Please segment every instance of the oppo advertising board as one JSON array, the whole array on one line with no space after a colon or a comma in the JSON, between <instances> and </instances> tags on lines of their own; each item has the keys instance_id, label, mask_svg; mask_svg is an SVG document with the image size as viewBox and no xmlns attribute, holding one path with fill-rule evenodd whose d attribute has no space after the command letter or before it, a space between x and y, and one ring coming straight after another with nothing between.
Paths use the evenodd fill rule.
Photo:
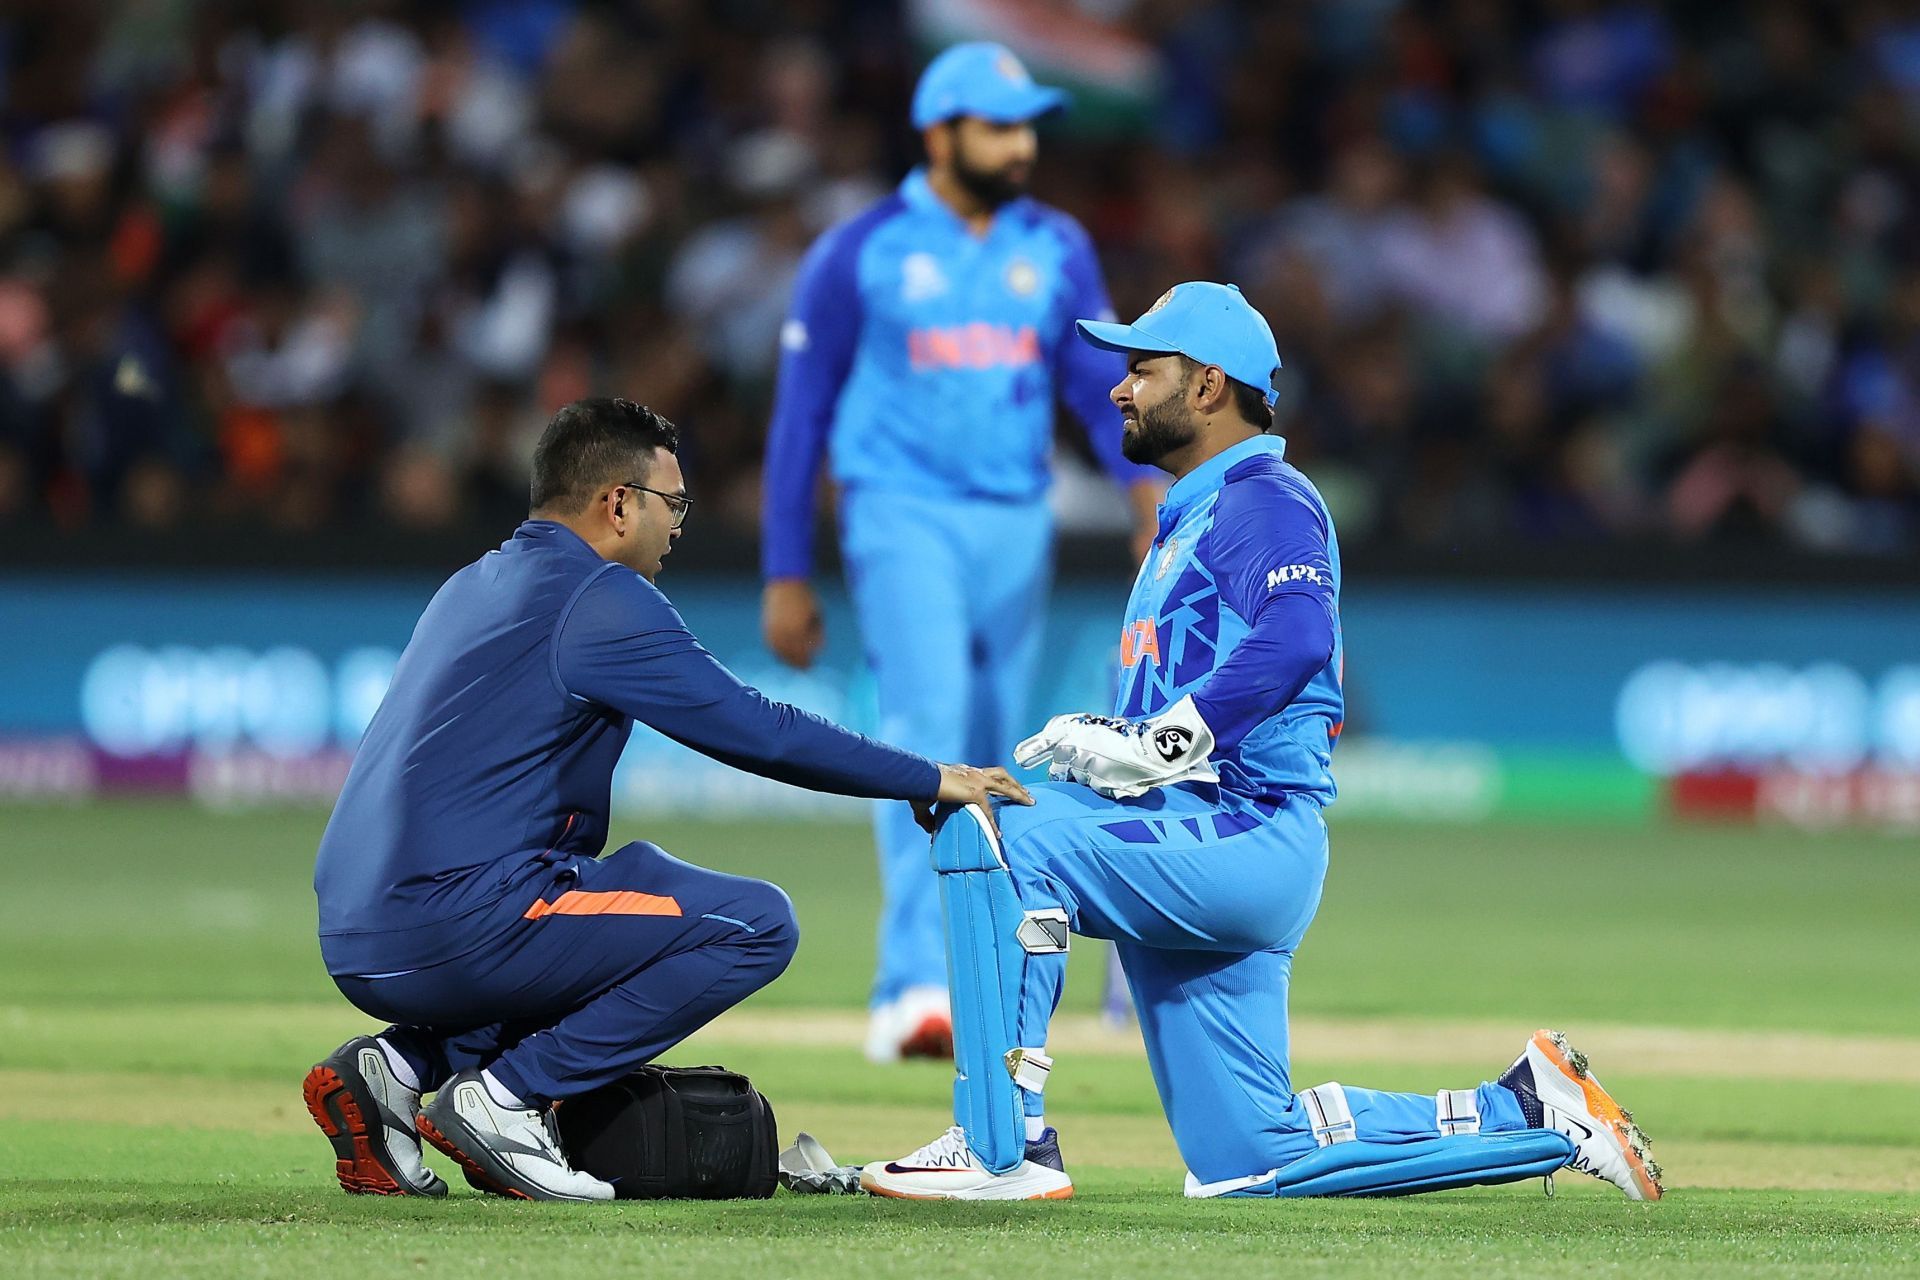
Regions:
<instances>
[{"instance_id":1,"label":"oppo advertising board","mask_svg":"<svg viewBox=\"0 0 1920 1280\"><path fill-rule=\"evenodd\" d=\"M1338 811L1466 820L1499 811L1629 816L1670 808L1685 812L1920 823L1920 598L1635 589L1535 590L1363 584L1345 595L1349 717L1336 765L1344 796ZM0 795L82 795L119 790L177 791L224 804L328 798L336 788L433 585L431 581L0 577ZM707 579L667 585L689 622L721 660L770 693L869 732L875 727L873 695L843 598L828 596L830 649L812 672L777 665L758 643L758 590L751 581ZM860 804L750 780L643 729L636 732L615 783L624 808L681 814L852 814ZM1108 707L1125 587L1068 583L1057 589L1030 723L1062 711Z\"/></svg>"}]
</instances>

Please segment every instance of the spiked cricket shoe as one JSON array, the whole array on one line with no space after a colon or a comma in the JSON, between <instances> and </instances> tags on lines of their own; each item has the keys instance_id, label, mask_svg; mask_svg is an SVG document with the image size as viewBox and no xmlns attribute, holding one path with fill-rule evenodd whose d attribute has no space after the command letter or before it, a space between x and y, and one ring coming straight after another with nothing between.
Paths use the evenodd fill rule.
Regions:
<instances>
[{"instance_id":1,"label":"spiked cricket shoe","mask_svg":"<svg viewBox=\"0 0 1920 1280\"><path fill-rule=\"evenodd\" d=\"M613 1185L574 1169L564 1153L550 1107L520 1109L501 1105L491 1096L480 1072L471 1070L457 1073L437 1093L418 1118L419 1133L460 1165L470 1185L488 1193L527 1200L594 1201L614 1199Z\"/></svg>"},{"instance_id":2,"label":"spiked cricket shoe","mask_svg":"<svg viewBox=\"0 0 1920 1280\"><path fill-rule=\"evenodd\" d=\"M870 1163L861 1172L861 1186L872 1195L895 1198L933 1200L1059 1200L1071 1198L1074 1189L1064 1170L1055 1129L1048 1128L1039 1141L1028 1142L1022 1163L1006 1174L995 1174L983 1166L971 1150L962 1128L955 1125L933 1142L896 1161Z\"/></svg>"},{"instance_id":3,"label":"spiked cricket shoe","mask_svg":"<svg viewBox=\"0 0 1920 1280\"><path fill-rule=\"evenodd\" d=\"M1556 1130L1575 1141L1575 1153L1565 1167L1609 1181L1633 1200L1657 1200L1663 1195L1662 1171L1652 1157L1646 1135L1589 1070L1586 1056L1571 1046L1562 1032L1541 1029L1534 1034L1523 1053L1497 1082L1515 1092L1529 1125Z\"/></svg>"},{"instance_id":4,"label":"spiked cricket shoe","mask_svg":"<svg viewBox=\"0 0 1920 1280\"><path fill-rule=\"evenodd\" d=\"M446 1196L447 1184L424 1165L415 1119L419 1112L419 1093L401 1084L394 1076L375 1037L362 1035L347 1042L309 1072L302 1088L308 1112L335 1148L337 1177L343 1189L352 1194Z\"/></svg>"}]
</instances>

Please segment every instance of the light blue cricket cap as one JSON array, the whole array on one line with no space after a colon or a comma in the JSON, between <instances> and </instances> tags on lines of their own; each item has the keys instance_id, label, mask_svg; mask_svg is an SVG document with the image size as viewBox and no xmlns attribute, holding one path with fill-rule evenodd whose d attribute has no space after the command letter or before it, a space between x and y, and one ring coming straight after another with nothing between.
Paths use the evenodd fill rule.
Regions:
<instances>
[{"instance_id":1,"label":"light blue cricket cap","mask_svg":"<svg viewBox=\"0 0 1920 1280\"><path fill-rule=\"evenodd\" d=\"M960 116L977 116L1001 124L1024 122L1066 107L1069 95L1061 89L1037 84L1020 60L1005 45L989 42L967 42L947 48L930 63L920 77L912 100L911 117L914 128L924 129Z\"/></svg>"},{"instance_id":2,"label":"light blue cricket cap","mask_svg":"<svg viewBox=\"0 0 1920 1280\"><path fill-rule=\"evenodd\" d=\"M1174 285L1131 324L1081 319L1075 322L1080 336L1096 347L1122 352L1180 353L1202 364L1219 366L1229 377L1261 392L1270 408L1279 400L1277 384L1281 363L1270 325L1247 301L1236 285L1199 281Z\"/></svg>"}]
</instances>

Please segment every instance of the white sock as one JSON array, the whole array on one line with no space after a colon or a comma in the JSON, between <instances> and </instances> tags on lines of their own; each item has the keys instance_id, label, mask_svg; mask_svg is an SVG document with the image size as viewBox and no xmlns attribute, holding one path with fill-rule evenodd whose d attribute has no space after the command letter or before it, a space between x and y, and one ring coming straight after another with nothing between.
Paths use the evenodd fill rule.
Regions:
<instances>
[{"instance_id":1,"label":"white sock","mask_svg":"<svg viewBox=\"0 0 1920 1280\"><path fill-rule=\"evenodd\" d=\"M497 1104L511 1109L524 1111L532 1109L528 1103L510 1090L499 1081L489 1069L481 1072L483 1082L489 1094Z\"/></svg>"},{"instance_id":2,"label":"white sock","mask_svg":"<svg viewBox=\"0 0 1920 1280\"><path fill-rule=\"evenodd\" d=\"M381 1037L374 1037L390 1072L398 1083L411 1090L419 1092L421 1088L421 1082L413 1067L402 1054Z\"/></svg>"},{"instance_id":3,"label":"white sock","mask_svg":"<svg viewBox=\"0 0 1920 1280\"><path fill-rule=\"evenodd\" d=\"M1025 1117L1025 1137L1028 1142L1037 1142L1043 1137L1046 1126L1044 1116L1034 1116L1030 1115Z\"/></svg>"}]
</instances>

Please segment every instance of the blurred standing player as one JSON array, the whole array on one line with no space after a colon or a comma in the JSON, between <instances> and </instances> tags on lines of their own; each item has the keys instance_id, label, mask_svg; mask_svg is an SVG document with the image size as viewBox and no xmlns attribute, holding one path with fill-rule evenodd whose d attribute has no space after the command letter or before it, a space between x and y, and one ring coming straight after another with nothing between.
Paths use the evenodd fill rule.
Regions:
<instances>
[{"instance_id":1,"label":"blurred standing player","mask_svg":"<svg viewBox=\"0 0 1920 1280\"><path fill-rule=\"evenodd\" d=\"M1606 1179L1636 1200L1662 1193L1643 1137L1558 1032L1538 1031L1498 1080L1432 1093L1393 1093L1330 1082L1297 1091L1289 1071L1287 998L1293 957L1318 907L1329 853L1322 808L1335 797L1330 758L1343 720L1338 548L1331 518L1315 487L1284 459L1285 441L1270 433L1279 360L1269 325L1232 286L1192 281L1171 289L1132 325L1082 320L1086 341L1128 354L1127 373L1112 390L1128 457L1160 466L1174 478L1123 621L1116 716L1060 715L1015 750L1022 765L1047 762L1052 783L1034 788L1034 806L1002 810L999 833L981 809L947 811L933 839L953 974L956 1125L909 1156L866 1166L862 1183L873 1193L909 1198L1064 1199L1073 1194L1056 1135L1044 1122L1048 1026L1063 984L1070 931L1118 943L1154 1078L1194 1196L1393 1195L1548 1175L1565 1166Z\"/></svg>"},{"instance_id":2,"label":"blurred standing player","mask_svg":"<svg viewBox=\"0 0 1920 1280\"><path fill-rule=\"evenodd\" d=\"M1070 216L1025 197L1036 155L1035 119L1065 106L1063 91L1035 84L1016 57L1000 45L971 42L944 51L923 73L911 111L929 157L891 196L822 236L806 257L788 324L766 459L763 549L765 642L782 662L808 667L824 639L819 605L810 584L817 475L824 455L839 490L842 551L867 658L877 678L881 736L938 759L1006 749L1025 711L1050 574L1052 526L1046 499L1056 397L1078 416L1108 472L1131 496L1140 546L1151 536L1158 482L1122 457L1113 433L1096 429L1110 412L1105 393L1120 373L1118 358L1072 339L1074 317L1112 314L1090 238ZM926 841L905 805L876 807L883 900L867 1055L875 1061L950 1051L951 1033L935 878L926 863Z\"/></svg>"}]
</instances>

